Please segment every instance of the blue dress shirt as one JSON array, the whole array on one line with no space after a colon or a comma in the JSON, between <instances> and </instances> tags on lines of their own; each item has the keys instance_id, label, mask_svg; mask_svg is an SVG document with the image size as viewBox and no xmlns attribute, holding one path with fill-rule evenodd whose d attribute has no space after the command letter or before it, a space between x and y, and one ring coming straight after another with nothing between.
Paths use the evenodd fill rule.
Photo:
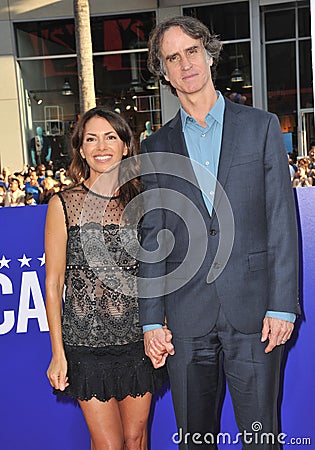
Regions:
<instances>
[{"instance_id":1,"label":"blue dress shirt","mask_svg":"<svg viewBox=\"0 0 315 450\"><path fill-rule=\"evenodd\" d=\"M187 147L189 156L192 162L196 162L193 166L198 183L201 189L205 204L209 212L210 216L212 215L213 203L215 192L222 139L223 123L224 117L225 103L222 94L218 92L218 100L209 112L205 117L206 127L199 125L197 121L186 113L182 107L180 110L182 125L182 129Z\"/></svg>"}]
</instances>

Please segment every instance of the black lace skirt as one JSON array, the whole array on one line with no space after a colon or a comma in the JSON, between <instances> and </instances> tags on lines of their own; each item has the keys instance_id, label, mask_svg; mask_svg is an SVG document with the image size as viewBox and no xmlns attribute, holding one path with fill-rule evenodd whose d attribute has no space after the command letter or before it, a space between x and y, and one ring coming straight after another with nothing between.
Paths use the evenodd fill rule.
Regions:
<instances>
[{"instance_id":1,"label":"black lace skirt","mask_svg":"<svg viewBox=\"0 0 315 450\"><path fill-rule=\"evenodd\" d=\"M167 380L168 376L166 367L154 369L150 360L144 353L143 341L139 341L131 344L95 348L76 346L69 346L65 345L65 349L68 366L68 378L69 386L63 391L54 389L54 394L68 396L82 400L88 400L95 397L101 401L107 401L113 397L120 401L127 396L137 397L142 396L148 392L153 393L160 389Z\"/></svg>"}]
</instances>

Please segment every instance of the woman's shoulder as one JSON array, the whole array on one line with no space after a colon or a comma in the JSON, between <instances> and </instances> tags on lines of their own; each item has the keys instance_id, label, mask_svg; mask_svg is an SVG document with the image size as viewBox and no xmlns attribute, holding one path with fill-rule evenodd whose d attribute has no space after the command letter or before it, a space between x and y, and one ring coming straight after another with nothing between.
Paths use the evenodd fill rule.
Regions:
<instances>
[{"instance_id":1,"label":"woman's shoulder","mask_svg":"<svg viewBox=\"0 0 315 450\"><path fill-rule=\"evenodd\" d=\"M56 205L54 204L59 204L60 202L64 204L72 198L78 199L78 194L83 193L84 193L82 186L78 185L73 185L73 186L65 188L61 190L54 193L49 197L48 202L49 206L51 204Z\"/></svg>"},{"instance_id":2,"label":"woman's shoulder","mask_svg":"<svg viewBox=\"0 0 315 450\"><path fill-rule=\"evenodd\" d=\"M61 197L65 199L68 199L72 197L76 197L80 195L84 195L86 194L86 190L83 187L82 183L78 184L76 184L69 186L65 187L57 193L59 197Z\"/></svg>"}]
</instances>

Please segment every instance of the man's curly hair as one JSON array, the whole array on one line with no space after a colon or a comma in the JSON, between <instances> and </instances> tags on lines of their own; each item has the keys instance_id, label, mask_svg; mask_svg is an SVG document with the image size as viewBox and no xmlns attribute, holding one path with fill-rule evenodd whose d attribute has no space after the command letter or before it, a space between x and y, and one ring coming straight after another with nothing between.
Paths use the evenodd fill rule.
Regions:
<instances>
[{"instance_id":1,"label":"man's curly hair","mask_svg":"<svg viewBox=\"0 0 315 450\"><path fill-rule=\"evenodd\" d=\"M222 49L222 44L217 35L211 34L208 28L201 22L197 19L189 16L177 16L172 18L168 18L162 21L154 28L150 34L148 46L149 50L147 64L149 71L160 80L162 84L170 87L171 91L174 95L177 95L175 88L165 78L166 71L162 55L160 49L162 40L165 32L172 27L180 27L184 33L195 39L200 39L202 44L206 51L208 56L213 58L213 62L211 69L212 80L215 80L217 66L219 61L219 57Z\"/></svg>"}]
</instances>

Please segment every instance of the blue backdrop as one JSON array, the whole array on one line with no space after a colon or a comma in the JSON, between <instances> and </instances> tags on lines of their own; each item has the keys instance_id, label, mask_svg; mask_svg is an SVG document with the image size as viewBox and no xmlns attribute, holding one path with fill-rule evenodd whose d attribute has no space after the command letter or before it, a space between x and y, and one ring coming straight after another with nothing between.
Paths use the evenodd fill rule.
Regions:
<instances>
[{"instance_id":1,"label":"blue backdrop","mask_svg":"<svg viewBox=\"0 0 315 450\"><path fill-rule=\"evenodd\" d=\"M46 206L6 208L0 210L1 237L0 250L0 354L1 360L0 383L0 450L89 450L88 432L79 407L73 401L57 400L53 394L45 374L50 358L49 336L44 304L45 261L43 235ZM286 368L284 374L283 390L280 401L280 413L282 426L284 449L289 450L294 444L302 448L315 449L314 419L315 415L315 337L315 275L314 266L315 244L315 188L295 189L300 224L301 264L301 299L303 314L298 320L292 341L288 345L285 357ZM150 425L151 450L176 450L177 446L172 441L172 435L177 432L169 389L165 390L155 397L152 407ZM237 433L228 392L223 406L221 432L230 433L232 441ZM231 448L240 449L240 444L220 444L219 449Z\"/></svg>"}]
</instances>

